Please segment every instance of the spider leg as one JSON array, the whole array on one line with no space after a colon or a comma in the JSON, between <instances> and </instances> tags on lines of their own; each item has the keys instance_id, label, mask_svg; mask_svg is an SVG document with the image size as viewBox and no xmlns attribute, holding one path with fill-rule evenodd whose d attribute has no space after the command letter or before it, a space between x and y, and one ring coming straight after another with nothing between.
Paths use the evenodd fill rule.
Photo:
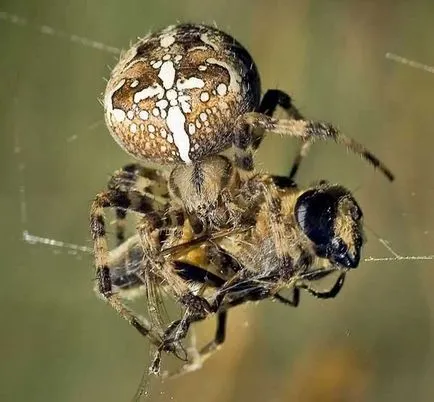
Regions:
<instances>
[{"instance_id":1,"label":"spider leg","mask_svg":"<svg viewBox=\"0 0 434 402\"><path fill-rule=\"evenodd\" d=\"M163 332L163 324L161 316L161 312L164 308L161 297L160 284L163 284L166 289L177 301L182 303L182 299L189 294L188 284L175 273L172 263L161 255L161 247L167 235L167 228L173 226L173 218L178 224L180 218L183 223L184 219L180 211L167 211L168 199L168 194L166 182L156 171L145 168L137 164L132 164L117 172L109 182L109 190L105 193L106 201L105 207L111 207L116 209L118 217L124 219L127 211L133 211L141 214L137 229L139 235L142 260L140 265L142 268L134 274L144 286L146 292L148 309L151 324L159 333ZM123 225L118 225L117 237L118 241L122 241L124 237ZM166 350L172 351L172 346Z\"/></svg>"},{"instance_id":2,"label":"spider leg","mask_svg":"<svg viewBox=\"0 0 434 402\"><path fill-rule=\"evenodd\" d=\"M306 120L300 112L293 104L290 96L284 92L279 90L269 90L265 93L258 111L268 116L273 116L276 108L278 106L282 107L286 112L289 118L296 120ZM288 177L290 180L294 180L302 161L306 156L312 144L312 141L307 140L302 142L295 155ZM252 148L256 151L260 145L264 136L264 130L260 130L253 140Z\"/></svg>"},{"instance_id":3,"label":"spider leg","mask_svg":"<svg viewBox=\"0 0 434 402\"><path fill-rule=\"evenodd\" d=\"M288 178L291 180L295 180L295 177L303 160L307 155L310 149L313 142L314 141L308 140L304 140L306 141L302 141L301 145L299 146L293 161L293 163L289 172Z\"/></svg>"},{"instance_id":4,"label":"spider leg","mask_svg":"<svg viewBox=\"0 0 434 402\"><path fill-rule=\"evenodd\" d=\"M285 111L289 118L296 120L304 119L304 118L299 111L293 104L292 98L286 93L280 90L276 89L267 90L262 99L257 111L259 113L265 114L267 116L273 116L278 106L282 107ZM259 148L264 137L264 129L256 131L253 135L252 147L254 151Z\"/></svg>"},{"instance_id":5,"label":"spider leg","mask_svg":"<svg viewBox=\"0 0 434 402\"><path fill-rule=\"evenodd\" d=\"M332 140L347 147L352 152L360 156L374 167L379 169L390 181L394 181L394 175L382 162L363 145L341 133L337 128L328 123L307 120L283 119L275 119L267 115L256 112L251 112L240 116L238 120L239 132L247 132L248 128L260 128L284 135L292 136L300 139L304 141L327 140ZM247 144L241 143L246 149Z\"/></svg>"},{"instance_id":6,"label":"spider leg","mask_svg":"<svg viewBox=\"0 0 434 402\"><path fill-rule=\"evenodd\" d=\"M252 152L259 148L264 136L264 129L260 129L255 131L246 126L243 130L237 131L234 141L235 153L235 165L241 169L249 171L253 170L253 157ZM293 105L291 97L286 93L277 89L269 89L265 93L257 110L257 112L268 116L273 116L278 106L282 107L287 113L289 118L297 120L303 118L297 108Z\"/></svg>"},{"instance_id":7,"label":"spider leg","mask_svg":"<svg viewBox=\"0 0 434 402\"><path fill-rule=\"evenodd\" d=\"M157 345L161 343L161 334L151 326L149 322L140 317L131 311L126 305L118 293L113 292L109 266L109 256L106 236L104 214L104 208L115 207L121 205L125 205L125 199L117 193L112 191L107 191L97 195L92 204L90 216L90 228L92 237L94 244L94 248L96 271L96 278L97 282L95 290L97 294L113 308L124 319L138 331L142 335L149 338L150 342Z\"/></svg>"},{"instance_id":8,"label":"spider leg","mask_svg":"<svg viewBox=\"0 0 434 402\"><path fill-rule=\"evenodd\" d=\"M167 222L162 214L157 211L145 214L148 207L148 203L131 203L126 193L118 190L108 190L97 195L92 204L90 218L90 224L94 247L97 285L95 290L97 294L113 308L117 311L120 316L126 320L144 336L149 338L151 343L159 347L164 343L164 334L160 327L154 324L159 321L151 315L151 323L144 320L128 308L121 296L113 290L113 285L109 265L109 255L105 227L104 208L121 208L143 214L139 231L140 244L143 250L143 266L147 267L143 273L145 279L151 270L154 276L170 287L170 293L183 304L191 297L197 297L190 294L187 283L176 274L170 262L162 260L158 255L160 244L160 232L164 229ZM173 342L165 346L164 350L173 354L178 358L184 354L183 346ZM153 303L157 308L148 310L158 316L158 301L148 300L151 304ZM156 284L152 280L145 283L147 292ZM148 233L142 228L152 226L152 228Z\"/></svg>"},{"instance_id":9,"label":"spider leg","mask_svg":"<svg viewBox=\"0 0 434 402\"><path fill-rule=\"evenodd\" d=\"M169 199L167 185L165 179L159 171L147 168L136 163L126 165L112 175L108 183L108 190L124 193L132 205L144 212L152 210L158 210L167 205ZM115 207L116 220L115 224L117 243L119 245L123 243L125 239L125 225L127 210L124 206Z\"/></svg>"}]
</instances>

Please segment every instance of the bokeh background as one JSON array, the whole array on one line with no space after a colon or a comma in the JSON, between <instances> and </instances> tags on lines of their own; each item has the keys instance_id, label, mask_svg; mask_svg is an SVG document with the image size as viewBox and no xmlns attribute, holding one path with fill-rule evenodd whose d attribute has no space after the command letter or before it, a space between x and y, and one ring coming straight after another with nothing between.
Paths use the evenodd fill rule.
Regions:
<instances>
[{"instance_id":1,"label":"bokeh background","mask_svg":"<svg viewBox=\"0 0 434 402\"><path fill-rule=\"evenodd\" d=\"M75 402L80 401L130 401L149 361L148 344L108 307L94 297L92 259L85 252L74 255L61 248L30 244L22 240L23 229L40 236L89 246L88 207L95 193L102 189L110 173L129 160L104 128L102 108L98 102L111 68L118 58L112 48L99 48L92 40L120 49L151 30L180 21L213 23L232 34L250 50L262 74L263 87L287 90L307 117L331 121L379 155L396 172L397 180L392 185L363 162L334 144L316 144L298 178L302 185L323 177L353 189L365 213L368 241L364 256L393 257L378 239L385 239L402 256L434 254L433 104L434 74L385 58L388 52L434 66L434 3L430 1L374 1L212 0L169 1L1 0L0 5L0 127L1 201L0 360L0 400L5 401ZM201 371L161 384L156 379L149 382L147 400L188 402L265 401L383 401L434 401L434 264L432 260L366 262L350 274L342 293L333 301L318 301L305 294L298 310L270 302L240 307L230 313L227 341L222 351L209 360ZM296 142L269 135L257 156L258 167L272 172L284 174L290 165ZM213 320L197 327L200 337L210 337L215 329Z\"/></svg>"}]
</instances>

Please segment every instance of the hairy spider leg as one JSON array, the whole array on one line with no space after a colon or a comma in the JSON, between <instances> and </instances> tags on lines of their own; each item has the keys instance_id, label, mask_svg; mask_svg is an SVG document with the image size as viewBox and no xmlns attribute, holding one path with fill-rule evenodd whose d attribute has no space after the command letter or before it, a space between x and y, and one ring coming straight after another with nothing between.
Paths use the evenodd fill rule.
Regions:
<instances>
[{"instance_id":1,"label":"hairy spider leg","mask_svg":"<svg viewBox=\"0 0 434 402\"><path fill-rule=\"evenodd\" d=\"M244 149L251 143L251 137L247 128L260 128L280 134L295 137L305 141L328 140L332 140L337 143L346 146L348 150L360 156L373 166L381 171L390 181L394 181L394 175L377 157L364 146L353 139L344 135L335 127L328 123L308 120L282 119L276 119L261 113L255 112L251 112L240 116L238 120L238 127L236 131L245 134L241 144Z\"/></svg>"},{"instance_id":2,"label":"hairy spider leg","mask_svg":"<svg viewBox=\"0 0 434 402\"><path fill-rule=\"evenodd\" d=\"M264 129L254 130L247 126L244 130L237 131L234 138L235 158L235 162L236 166L243 170L252 171L254 167L253 164L253 152L258 149L264 137ZM278 106L282 107L287 113L289 118L297 120L304 118L293 104L291 97L286 93L277 89L268 89L264 95L256 112L269 116L273 116Z\"/></svg>"},{"instance_id":3,"label":"hairy spider leg","mask_svg":"<svg viewBox=\"0 0 434 402\"><path fill-rule=\"evenodd\" d=\"M145 212L156 210L160 210L168 205L169 197L167 186L167 181L159 171L145 167L137 163L133 163L124 166L113 174L108 182L107 186L109 191L118 191L126 194L131 204L142 204L136 205L135 209ZM125 241L125 225L127 210L124 205L115 208L116 219L115 224L116 237L118 246Z\"/></svg>"}]
</instances>

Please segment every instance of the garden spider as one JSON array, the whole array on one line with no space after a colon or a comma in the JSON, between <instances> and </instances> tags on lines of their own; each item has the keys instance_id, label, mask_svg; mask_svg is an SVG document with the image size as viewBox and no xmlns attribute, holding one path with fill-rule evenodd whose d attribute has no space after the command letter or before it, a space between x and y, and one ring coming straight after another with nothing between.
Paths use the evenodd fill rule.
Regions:
<instances>
[{"instance_id":1,"label":"garden spider","mask_svg":"<svg viewBox=\"0 0 434 402\"><path fill-rule=\"evenodd\" d=\"M200 162L233 146L235 153L233 166L241 173L254 172L252 152L258 148L263 138L263 131L267 130L301 139L303 143L291 173L292 178L311 143L318 139L331 140L344 145L353 152L360 155L393 181L393 174L377 158L362 145L340 133L338 129L328 123L306 120L294 106L289 95L279 90L267 90L261 101L260 79L255 63L245 48L232 37L214 27L192 24L174 25L141 39L121 56L120 60L113 70L104 95L105 119L110 132L120 146L139 161L155 162L161 165L170 165L177 170L171 177L170 188L173 197L196 222L193 230L200 232L207 226L215 227L212 220L214 207L220 194L204 183L211 172L204 172ZM271 117L278 106L286 110L289 120L279 120ZM224 181L231 178L231 171L224 175L217 171L223 167L217 165L210 168ZM227 183L222 182L218 187L225 187Z\"/></svg>"}]
</instances>

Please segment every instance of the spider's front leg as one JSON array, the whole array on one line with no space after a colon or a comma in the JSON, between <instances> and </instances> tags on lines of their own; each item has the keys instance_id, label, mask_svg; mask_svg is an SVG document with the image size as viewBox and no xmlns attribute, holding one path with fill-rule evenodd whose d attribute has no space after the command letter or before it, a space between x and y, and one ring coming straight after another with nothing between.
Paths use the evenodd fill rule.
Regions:
<instances>
[{"instance_id":1,"label":"spider's front leg","mask_svg":"<svg viewBox=\"0 0 434 402\"><path fill-rule=\"evenodd\" d=\"M160 171L144 167L137 163L126 165L112 175L107 185L109 191L116 192L124 194L127 199L127 205L133 205L133 209L139 210L142 212L147 212L155 210L161 210L166 207L169 201L169 197L166 179ZM115 208L116 220L116 236L118 245L122 244L125 240L125 223L128 207L124 203Z\"/></svg>"},{"instance_id":2,"label":"spider's front leg","mask_svg":"<svg viewBox=\"0 0 434 402\"><path fill-rule=\"evenodd\" d=\"M143 215L153 209L155 197L143 190L159 184L164 195L165 182L157 182L145 176L149 171L137 165L129 165L134 167L133 175L128 175L128 169L121 170L114 175L110 181L108 190L97 195L92 203L90 217L90 228L94 246L97 285L95 290L97 294L113 308L141 334L149 339L151 343L157 346L161 345L163 332L159 327L152 324L129 309L120 295L114 291L109 264L109 255L106 234L104 209L113 208L118 211L132 211ZM175 345L170 351L179 357L183 354L184 350ZM149 267L142 263L143 270L145 275ZM142 180L142 187L137 187L138 180ZM163 214L154 210L154 214Z\"/></svg>"},{"instance_id":3,"label":"spider's front leg","mask_svg":"<svg viewBox=\"0 0 434 402\"><path fill-rule=\"evenodd\" d=\"M90 217L90 228L92 237L94 244L94 252L97 284L95 289L96 293L114 309L118 312L119 315L127 321L144 336L149 338L152 344L159 345L161 342L161 334L152 327L150 323L133 313L125 304L122 299L113 289L108 261L109 256L106 235L104 213L105 208L129 207L124 193L110 190L97 195L92 203Z\"/></svg>"}]
</instances>

